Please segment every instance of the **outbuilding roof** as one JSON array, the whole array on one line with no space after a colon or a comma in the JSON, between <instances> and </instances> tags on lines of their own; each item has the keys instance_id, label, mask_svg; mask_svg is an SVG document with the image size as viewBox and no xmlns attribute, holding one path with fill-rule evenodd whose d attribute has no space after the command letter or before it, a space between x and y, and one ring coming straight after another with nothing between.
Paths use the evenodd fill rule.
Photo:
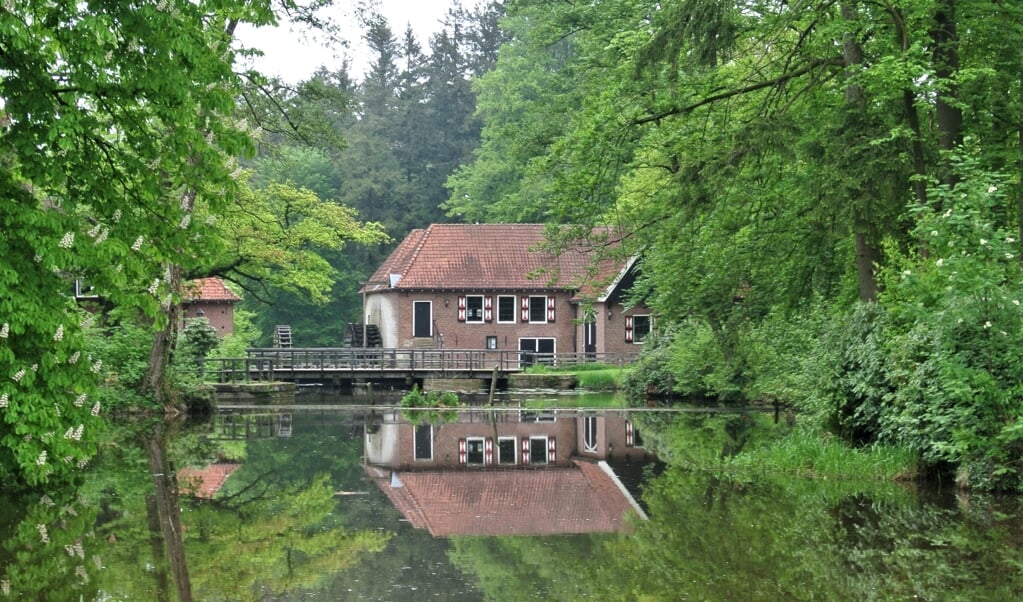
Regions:
<instances>
[{"instance_id":1,"label":"outbuilding roof","mask_svg":"<svg viewBox=\"0 0 1023 602\"><path fill-rule=\"evenodd\" d=\"M196 279L186 286L185 295L187 302L236 302L242 300L239 296L229 289L220 278L212 277Z\"/></svg>"}]
</instances>

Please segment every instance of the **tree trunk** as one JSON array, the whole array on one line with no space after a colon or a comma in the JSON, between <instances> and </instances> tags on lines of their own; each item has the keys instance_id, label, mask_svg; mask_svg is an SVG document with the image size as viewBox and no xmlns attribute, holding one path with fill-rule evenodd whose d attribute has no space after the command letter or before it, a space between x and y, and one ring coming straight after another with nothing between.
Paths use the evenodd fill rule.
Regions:
<instances>
[{"instance_id":1,"label":"tree trunk","mask_svg":"<svg viewBox=\"0 0 1023 602\"><path fill-rule=\"evenodd\" d=\"M155 499L160 528L166 548L167 558L178 596L179 602L191 602L193 598L186 558L184 551L177 488L166 455L166 440L164 426L161 424L155 427L155 432L144 440L155 490Z\"/></svg>"},{"instance_id":2,"label":"tree trunk","mask_svg":"<svg viewBox=\"0 0 1023 602\"><path fill-rule=\"evenodd\" d=\"M957 105L958 89L954 79L959 68L958 51L958 40L956 24L956 0L937 0L931 36L934 50L932 54L937 86L937 93L935 104L939 148L944 151L952 150L962 143L962 111ZM947 169L942 181L951 186L955 184L955 176Z\"/></svg>"},{"instance_id":3,"label":"tree trunk","mask_svg":"<svg viewBox=\"0 0 1023 602\"><path fill-rule=\"evenodd\" d=\"M179 396L175 394L168 379L168 371L177 337L180 318L180 306L172 301L163 308L167 314L167 322L155 335L152 342L146 382L148 391L152 396L154 403L163 408L168 412L181 412L178 402ZM168 285L172 291L179 291L181 287L181 268L176 265L170 265L167 271L170 277Z\"/></svg>"},{"instance_id":4,"label":"tree trunk","mask_svg":"<svg viewBox=\"0 0 1023 602\"><path fill-rule=\"evenodd\" d=\"M871 213L870 200L861 187L850 186L847 191L854 208L852 219L856 255L855 262L860 300L867 302L876 302L878 290L875 268L880 261L880 254L873 241L876 230L869 217ZM841 16L848 26L842 41L843 56L848 80L845 90L847 121L854 122L862 127L866 127L866 106L863 87L854 79L863 63L863 50L856 36L858 29L858 14L854 5L844 1L840 6ZM857 127L844 127L844 134L851 140L862 133ZM849 146L856 145L852 141Z\"/></svg>"}]
</instances>

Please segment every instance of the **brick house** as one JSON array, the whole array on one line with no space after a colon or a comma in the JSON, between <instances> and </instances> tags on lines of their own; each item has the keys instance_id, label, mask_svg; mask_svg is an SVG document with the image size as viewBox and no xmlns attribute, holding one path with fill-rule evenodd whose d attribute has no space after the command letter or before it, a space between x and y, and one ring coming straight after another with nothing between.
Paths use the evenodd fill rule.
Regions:
<instances>
[{"instance_id":1,"label":"brick house","mask_svg":"<svg viewBox=\"0 0 1023 602\"><path fill-rule=\"evenodd\" d=\"M211 277L194 280L185 287L185 299L182 303L182 319L205 317L216 331L218 336L222 337L233 333L234 326L233 313L234 304L241 301L240 297L228 288L220 278Z\"/></svg>"},{"instance_id":2,"label":"brick house","mask_svg":"<svg viewBox=\"0 0 1023 602\"><path fill-rule=\"evenodd\" d=\"M640 466L655 459L643 447L631 421L622 416L571 415L522 411L499 413L496 419L487 412L459 412L457 422L413 425L396 412L384 415L380 424L366 432L365 457L367 474L415 527L427 529L433 536L472 535L530 535L628 531L628 514L646 518L642 509L608 463L617 460Z\"/></svg>"},{"instance_id":3,"label":"brick house","mask_svg":"<svg viewBox=\"0 0 1023 602\"><path fill-rule=\"evenodd\" d=\"M378 327L384 348L431 348L511 350L544 353L634 354L653 327L653 317L645 306L626 307L623 294L635 279L635 258L614 262L607 260L595 267L591 256L580 250L569 250L557 255L537 250L544 241L544 224L434 224L425 229L412 230L362 287L365 323Z\"/></svg>"}]
</instances>

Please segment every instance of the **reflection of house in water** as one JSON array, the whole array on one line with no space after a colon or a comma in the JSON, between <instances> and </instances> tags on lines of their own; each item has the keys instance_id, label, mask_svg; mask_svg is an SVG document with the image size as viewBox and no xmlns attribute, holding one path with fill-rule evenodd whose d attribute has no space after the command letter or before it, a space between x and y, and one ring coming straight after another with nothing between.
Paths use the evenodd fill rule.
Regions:
<instances>
[{"instance_id":1,"label":"reflection of house in water","mask_svg":"<svg viewBox=\"0 0 1023 602\"><path fill-rule=\"evenodd\" d=\"M292 433L292 413L267 412L265 413L218 413L215 417L212 438L227 439L266 439L284 437L290 437Z\"/></svg>"},{"instance_id":2,"label":"reflection of house in water","mask_svg":"<svg viewBox=\"0 0 1023 602\"><path fill-rule=\"evenodd\" d=\"M412 425L395 413L385 417L377 430L366 434L366 470L391 501L414 526L427 529L433 536L476 535L534 535L626 531L630 512L645 519L645 514L607 461L627 459L637 465L653 459L643 448L630 420L622 416L609 415L539 414L524 412L490 412L484 410L458 413L457 423Z\"/></svg>"},{"instance_id":3,"label":"reflection of house in water","mask_svg":"<svg viewBox=\"0 0 1023 602\"><path fill-rule=\"evenodd\" d=\"M215 463L202 468L183 468L177 471L177 480L180 493L206 499L211 499L215 496L229 476L242 465L235 463Z\"/></svg>"}]
</instances>

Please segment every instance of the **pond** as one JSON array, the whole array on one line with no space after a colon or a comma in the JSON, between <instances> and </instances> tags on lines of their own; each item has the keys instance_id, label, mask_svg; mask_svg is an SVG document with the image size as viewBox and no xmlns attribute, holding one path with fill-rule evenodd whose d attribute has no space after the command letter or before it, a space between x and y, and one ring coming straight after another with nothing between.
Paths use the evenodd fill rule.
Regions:
<instances>
[{"instance_id":1,"label":"pond","mask_svg":"<svg viewBox=\"0 0 1023 602\"><path fill-rule=\"evenodd\" d=\"M625 410L603 398L590 410L588 401L546 393L501 399L498 407L414 414L390 406L385 399L339 401L317 395L291 407L225 407L206 421L123 426L87 471L87 477L76 491L41 491L28 496L0 496L0 599L81 600L581 600L1009 600L1023 597L1021 500L925 490L904 484L796 478L768 473L744 480L657 459L658 447L677 436L673 446L713 446L729 454L744 429L786 429L769 414L730 414L658 409Z\"/></svg>"}]
</instances>

